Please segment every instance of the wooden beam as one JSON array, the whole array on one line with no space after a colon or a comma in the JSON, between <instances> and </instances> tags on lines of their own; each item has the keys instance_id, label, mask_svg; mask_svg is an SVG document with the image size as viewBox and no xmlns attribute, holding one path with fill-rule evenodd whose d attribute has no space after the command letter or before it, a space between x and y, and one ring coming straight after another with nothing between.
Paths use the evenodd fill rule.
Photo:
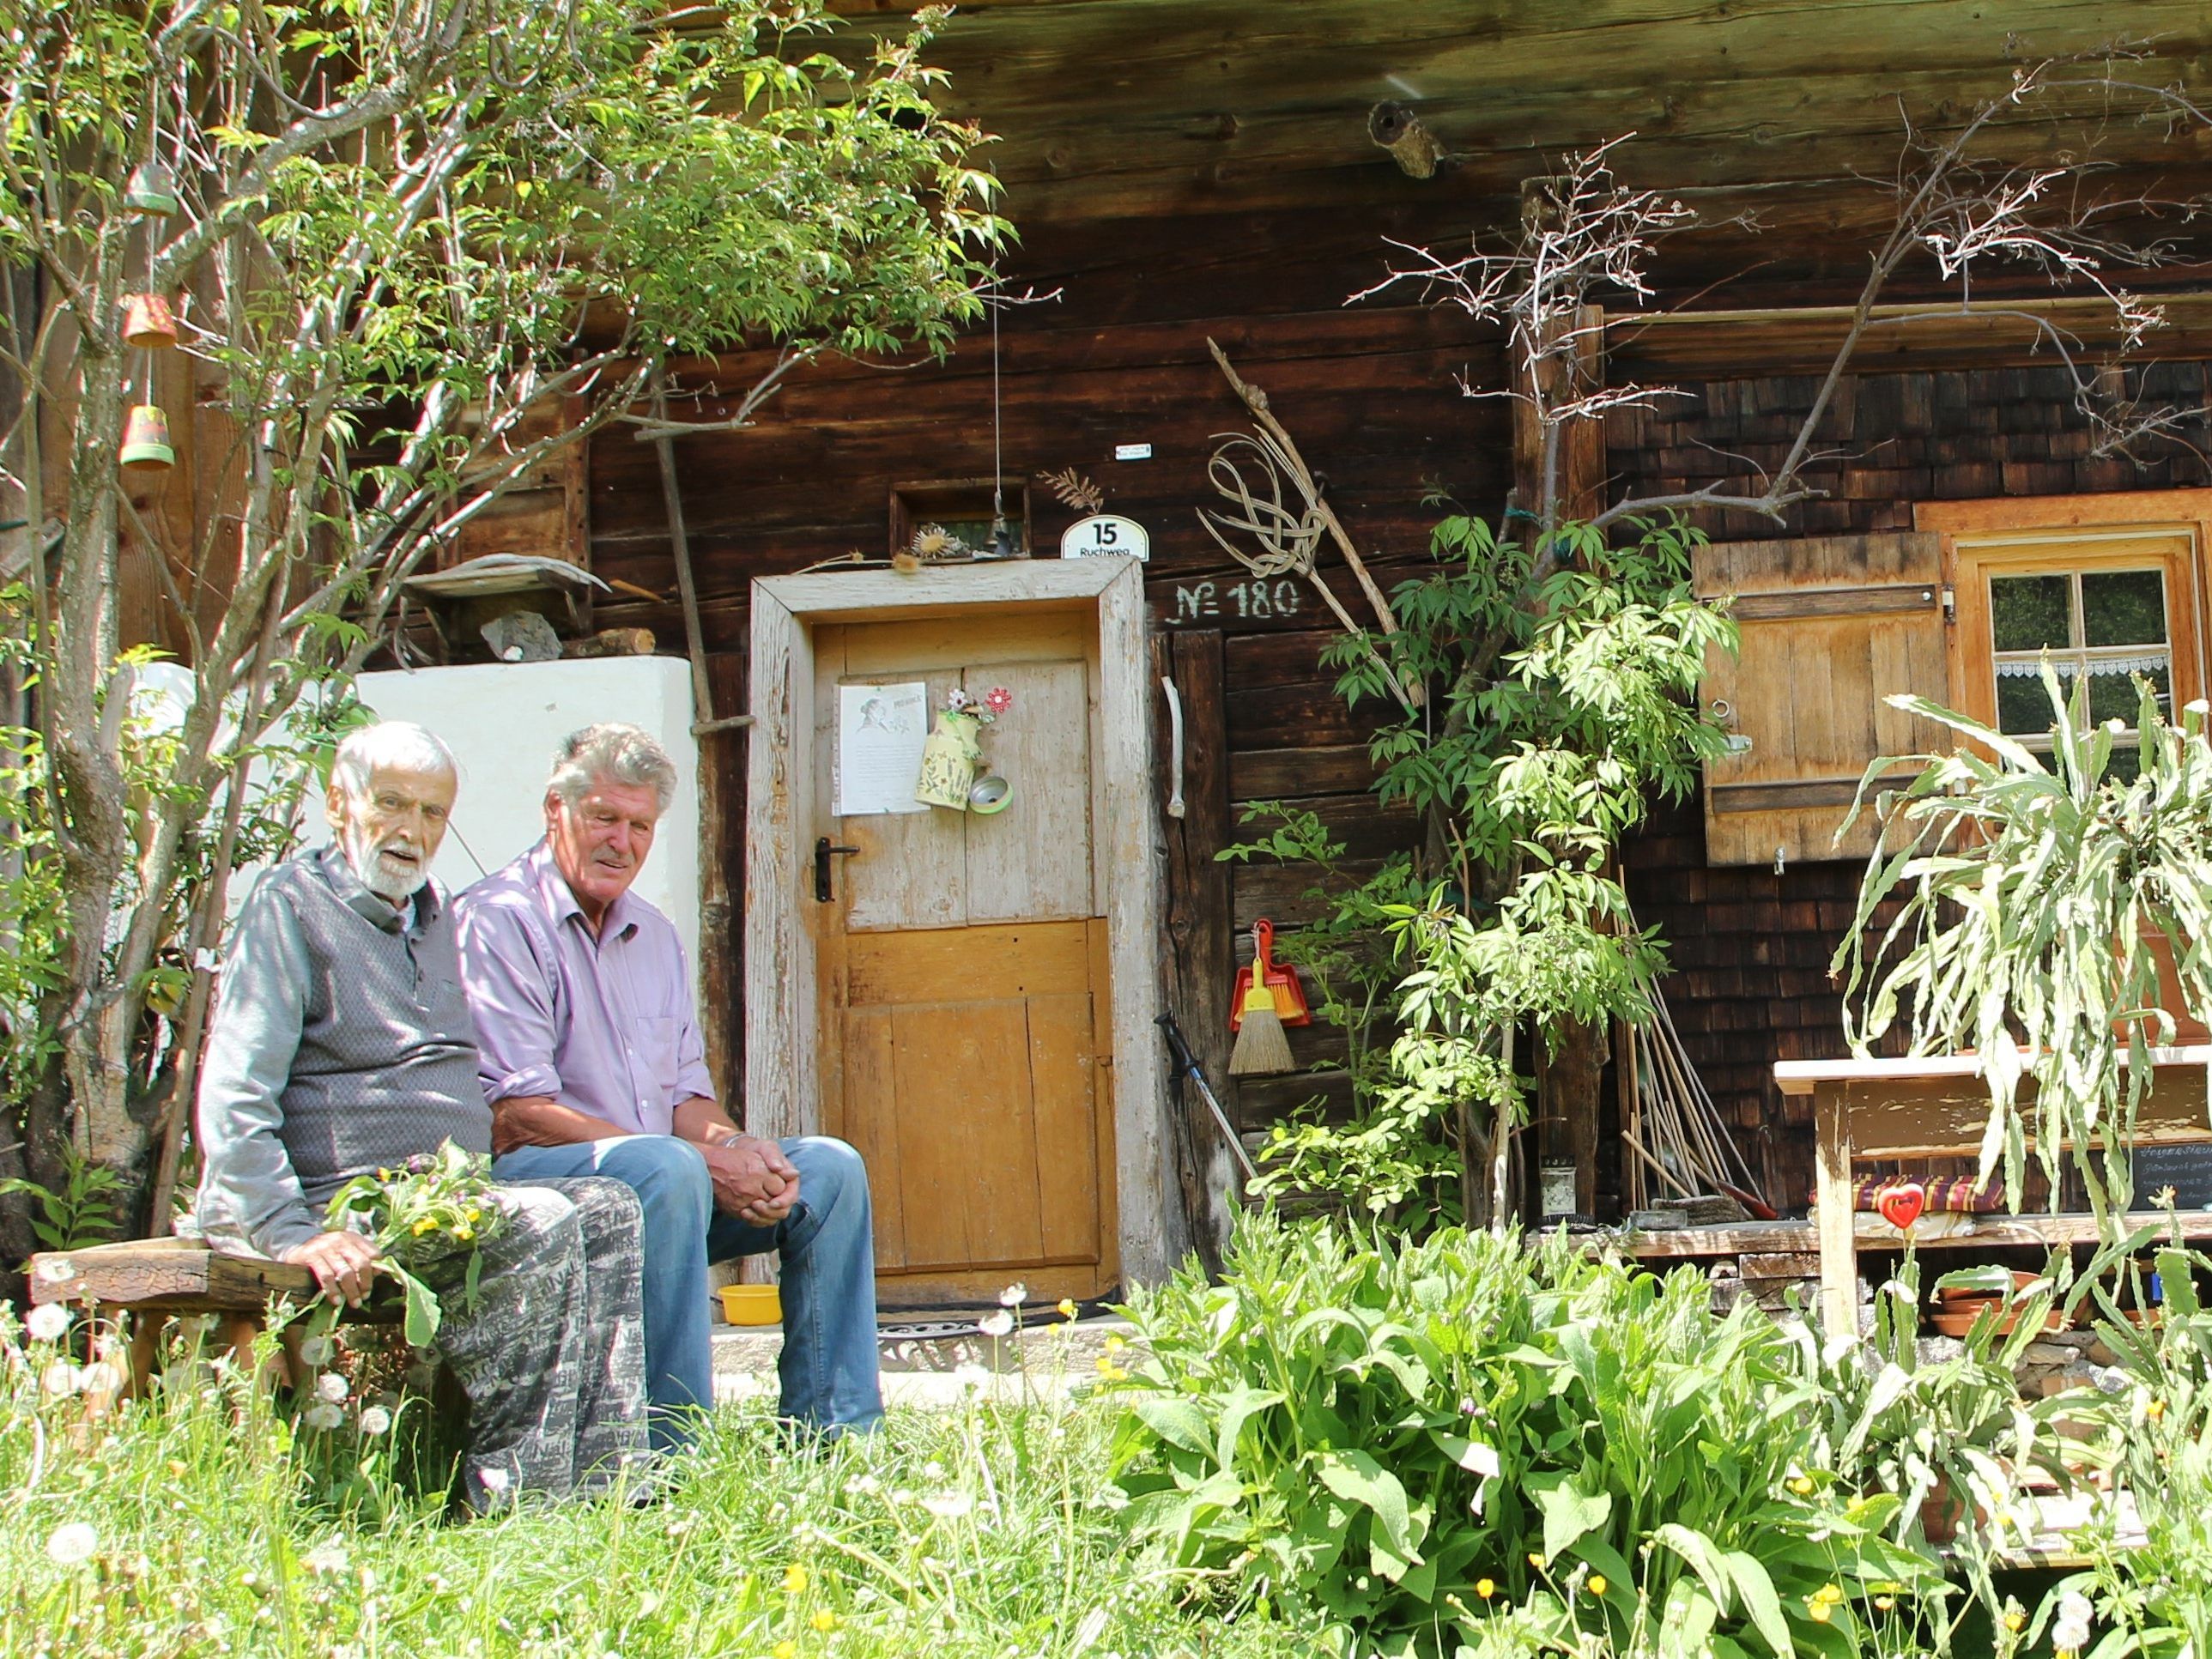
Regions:
<instances>
[{"instance_id":1,"label":"wooden beam","mask_svg":"<svg viewBox=\"0 0 2212 1659\"><path fill-rule=\"evenodd\" d=\"M1623 379L1721 379L1816 372L1831 363L1854 314L1850 307L1826 307L1607 315L1606 334L1607 356ZM2021 299L1955 306L1900 304L1879 306L1853 356L1856 373L1887 373L2015 364L2032 358L2056 364L2059 358L2043 329L2047 324L2078 342L2077 354L2087 360L2107 356L2121 344L2110 304L2083 299ZM2212 291L2193 290L2145 296L2165 310L2167 321L2127 356L2134 362L2212 356Z\"/></svg>"}]
</instances>

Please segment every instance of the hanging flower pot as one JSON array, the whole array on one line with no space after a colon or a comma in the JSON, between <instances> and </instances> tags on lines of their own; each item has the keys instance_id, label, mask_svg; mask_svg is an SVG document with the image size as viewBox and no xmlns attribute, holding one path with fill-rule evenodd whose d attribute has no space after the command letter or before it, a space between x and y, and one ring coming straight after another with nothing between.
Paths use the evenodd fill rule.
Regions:
<instances>
[{"instance_id":1,"label":"hanging flower pot","mask_svg":"<svg viewBox=\"0 0 2212 1659\"><path fill-rule=\"evenodd\" d=\"M164 163L150 160L140 165L131 174L125 190L125 205L133 212L146 216L167 217L178 212L179 204L174 175Z\"/></svg>"},{"instance_id":2,"label":"hanging flower pot","mask_svg":"<svg viewBox=\"0 0 2212 1659\"><path fill-rule=\"evenodd\" d=\"M179 337L173 310L166 295L142 294L125 296L122 310L123 335L127 344L135 348L167 349L177 346Z\"/></svg>"},{"instance_id":3,"label":"hanging flower pot","mask_svg":"<svg viewBox=\"0 0 2212 1659\"><path fill-rule=\"evenodd\" d=\"M924 744L921 773L914 798L927 805L963 811L969 810L970 791L975 781L981 752L977 738L980 721L964 708L952 708L941 712Z\"/></svg>"},{"instance_id":4,"label":"hanging flower pot","mask_svg":"<svg viewBox=\"0 0 2212 1659\"><path fill-rule=\"evenodd\" d=\"M174 465L175 457L164 411L156 405L143 404L132 407L129 412L118 457L122 467L135 471L155 471L167 469Z\"/></svg>"}]
</instances>

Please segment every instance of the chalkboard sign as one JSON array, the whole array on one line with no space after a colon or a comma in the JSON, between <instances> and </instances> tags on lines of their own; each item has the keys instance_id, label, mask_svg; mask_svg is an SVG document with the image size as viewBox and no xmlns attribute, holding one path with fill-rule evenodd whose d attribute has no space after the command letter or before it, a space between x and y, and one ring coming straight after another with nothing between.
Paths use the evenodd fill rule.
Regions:
<instances>
[{"instance_id":1,"label":"chalkboard sign","mask_svg":"<svg viewBox=\"0 0 2212 1659\"><path fill-rule=\"evenodd\" d=\"M2176 1207L2183 1211L2212 1208L2212 1142L2142 1145L2133 1148L2133 1206L2139 1210L2154 1207L2154 1197L2164 1188L2174 1188Z\"/></svg>"}]
</instances>

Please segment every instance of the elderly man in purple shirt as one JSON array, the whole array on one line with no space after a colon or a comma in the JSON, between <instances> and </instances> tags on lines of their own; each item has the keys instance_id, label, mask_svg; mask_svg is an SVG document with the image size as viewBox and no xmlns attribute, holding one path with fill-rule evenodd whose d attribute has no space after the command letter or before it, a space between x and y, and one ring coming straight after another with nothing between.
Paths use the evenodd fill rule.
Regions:
<instances>
[{"instance_id":1,"label":"elderly man in purple shirt","mask_svg":"<svg viewBox=\"0 0 2212 1659\"><path fill-rule=\"evenodd\" d=\"M492 1110L495 1175L507 1181L594 1175L622 1180L635 1190L643 1207L646 1360L655 1444L678 1445L689 1437L691 1413L713 1403L707 1269L709 1262L775 1249L781 1256L785 1341L780 1364L782 1413L793 1424L831 1435L872 1427L880 1418L870 1194L860 1157L842 1141L811 1136L774 1142L743 1134L713 1098L683 947L667 917L629 891L677 785L676 767L659 744L637 726L605 723L574 733L562 745L544 799L545 839L464 893L457 905L463 981L477 1028L481 1079Z\"/></svg>"}]
</instances>

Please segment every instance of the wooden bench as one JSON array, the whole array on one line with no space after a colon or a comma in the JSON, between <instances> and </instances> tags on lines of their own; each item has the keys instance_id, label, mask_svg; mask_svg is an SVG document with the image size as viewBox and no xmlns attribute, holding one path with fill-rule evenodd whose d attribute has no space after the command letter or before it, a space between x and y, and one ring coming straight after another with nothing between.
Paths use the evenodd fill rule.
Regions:
<instances>
[{"instance_id":1,"label":"wooden bench","mask_svg":"<svg viewBox=\"0 0 2212 1659\"><path fill-rule=\"evenodd\" d=\"M1830 1333L1856 1333L1858 1222L1854 1212L1853 1159L1976 1157L1990 1106L1978 1056L1965 1056L1778 1062L1773 1072L1784 1095L1813 1097L1816 1132L1816 1231L1825 1325ZM2137 1110L2135 1145L2207 1143L2207 1087L2212 1044L2151 1049L2154 1076ZM2072 1245L2098 1243L2095 1220L2088 1215L1988 1215L1941 1237L1916 1238L1920 1248L1958 1249L2012 1244ZM2212 1215L2184 1214L2185 1237L2212 1239ZM2129 1229L2165 1222L2164 1212L2137 1211L2123 1218ZM2035 1085L2023 1078L2019 1094L2023 1107L2033 1105ZM1903 1239L1887 1223L1879 1223L1876 1235Z\"/></svg>"},{"instance_id":2,"label":"wooden bench","mask_svg":"<svg viewBox=\"0 0 2212 1659\"><path fill-rule=\"evenodd\" d=\"M142 1394L158 1364L161 1336L171 1321L180 1316L211 1316L217 1322L220 1346L244 1371L253 1369L255 1342L264 1328L271 1301L307 1305L319 1295L313 1274L306 1267L210 1249L194 1241L173 1237L126 1242L33 1255L27 1266L33 1304L61 1304L84 1307L98 1320L112 1321L129 1314L128 1368L123 1398ZM342 1321L388 1323L398 1318L399 1301L392 1295L341 1312ZM287 1343L286 1380L298 1382L309 1369L300 1363L295 1340Z\"/></svg>"}]
</instances>

